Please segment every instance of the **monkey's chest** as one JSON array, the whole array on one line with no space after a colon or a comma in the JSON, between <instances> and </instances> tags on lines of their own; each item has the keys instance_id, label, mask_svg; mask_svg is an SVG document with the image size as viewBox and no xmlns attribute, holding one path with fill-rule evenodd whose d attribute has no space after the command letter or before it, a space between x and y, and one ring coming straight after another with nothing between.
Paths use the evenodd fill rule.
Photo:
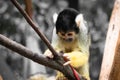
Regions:
<instances>
[{"instance_id":1,"label":"monkey's chest","mask_svg":"<svg viewBox=\"0 0 120 80\"><path fill-rule=\"evenodd\" d=\"M66 43L62 44L59 44L60 50L64 52L64 53L68 53L73 51L79 48L78 44L74 43Z\"/></svg>"},{"instance_id":2,"label":"monkey's chest","mask_svg":"<svg viewBox=\"0 0 120 80\"><path fill-rule=\"evenodd\" d=\"M72 52L74 50L71 48L64 48L63 52L68 53L68 52Z\"/></svg>"}]
</instances>

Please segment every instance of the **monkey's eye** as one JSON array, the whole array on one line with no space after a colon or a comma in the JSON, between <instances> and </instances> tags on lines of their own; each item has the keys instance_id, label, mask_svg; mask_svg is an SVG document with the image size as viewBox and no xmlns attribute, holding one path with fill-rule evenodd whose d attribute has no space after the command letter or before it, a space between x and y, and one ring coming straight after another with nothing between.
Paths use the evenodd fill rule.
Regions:
<instances>
[{"instance_id":1,"label":"monkey's eye","mask_svg":"<svg viewBox=\"0 0 120 80\"><path fill-rule=\"evenodd\" d=\"M65 36L65 33L61 33L62 36Z\"/></svg>"},{"instance_id":2,"label":"monkey's eye","mask_svg":"<svg viewBox=\"0 0 120 80\"><path fill-rule=\"evenodd\" d=\"M74 35L71 33L66 34L69 36L70 36Z\"/></svg>"},{"instance_id":3,"label":"monkey's eye","mask_svg":"<svg viewBox=\"0 0 120 80\"><path fill-rule=\"evenodd\" d=\"M73 36L74 34L74 32L71 32L67 33L67 36Z\"/></svg>"}]
</instances>

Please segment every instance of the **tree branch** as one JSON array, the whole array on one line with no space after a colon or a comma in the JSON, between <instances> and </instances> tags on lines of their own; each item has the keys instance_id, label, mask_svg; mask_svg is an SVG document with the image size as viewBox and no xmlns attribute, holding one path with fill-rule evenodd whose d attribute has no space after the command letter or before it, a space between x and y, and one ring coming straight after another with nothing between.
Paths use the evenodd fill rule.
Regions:
<instances>
[{"instance_id":1,"label":"tree branch","mask_svg":"<svg viewBox=\"0 0 120 80\"><path fill-rule=\"evenodd\" d=\"M38 54L33 52L27 48L23 46L20 44L16 43L16 42L11 40L4 36L0 34L0 44L9 49L16 52L21 55L32 60L33 60L33 61L46 66L60 71L70 80L75 80L75 78L72 72L71 73L71 69L67 66L64 66L58 63L52 59L49 59L44 56L40 54L38 56ZM80 78L82 78L81 75Z\"/></svg>"},{"instance_id":2,"label":"tree branch","mask_svg":"<svg viewBox=\"0 0 120 80\"><path fill-rule=\"evenodd\" d=\"M120 80L120 0L115 0L115 2L111 17L108 30L107 34L105 47L104 52L102 64L100 75L99 80Z\"/></svg>"},{"instance_id":3,"label":"tree branch","mask_svg":"<svg viewBox=\"0 0 120 80\"><path fill-rule=\"evenodd\" d=\"M20 44L16 43L16 42L11 40L4 36L0 34L0 44L6 47L11 50L16 52L23 56L28 58L40 64L51 67L55 69L59 70L56 65L55 61L45 58L43 55L39 54L39 55L33 52L27 48L23 46ZM52 63L52 64L51 65L51 63ZM54 67L55 66L57 67Z\"/></svg>"},{"instance_id":4,"label":"tree branch","mask_svg":"<svg viewBox=\"0 0 120 80\"><path fill-rule=\"evenodd\" d=\"M53 55L57 57L58 55L56 51L55 51L46 37L40 32L38 28L32 20L25 11L21 8L19 3L15 0L11 0L11 1L20 12L24 17L26 20L31 26L38 35L45 43L50 50L53 54Z\"/></svg>"},{"instance_id":5,"label":"tree branch","mask_svg":"<svg viewBox=\"0 0 120 80\"><path fill-rule=\"evenodd\" d=\"M26 5L25 10L31 19L32 19L33 12L32 5L32 0L24 0L25 4Z\"/></svg>"}]
</instances>

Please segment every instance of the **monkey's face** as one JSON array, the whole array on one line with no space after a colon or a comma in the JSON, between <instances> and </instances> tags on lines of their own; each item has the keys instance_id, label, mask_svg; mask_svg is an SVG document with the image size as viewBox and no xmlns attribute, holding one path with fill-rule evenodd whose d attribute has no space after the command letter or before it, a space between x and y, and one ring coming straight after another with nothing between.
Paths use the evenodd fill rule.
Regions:
<instances>
[{"instance_id":1,"label":"monkey's face","mask_svg":"<svg viewBox=\"0 0 120 80\"><path fill-rule=\"evenodd\" d=\"M70 31L68 32L64 33L66 32L58 32L58 36L61 37L59 38L67 42L73 42L76 38L76 33L74 31Z\"/></svg>"}]
</instances>

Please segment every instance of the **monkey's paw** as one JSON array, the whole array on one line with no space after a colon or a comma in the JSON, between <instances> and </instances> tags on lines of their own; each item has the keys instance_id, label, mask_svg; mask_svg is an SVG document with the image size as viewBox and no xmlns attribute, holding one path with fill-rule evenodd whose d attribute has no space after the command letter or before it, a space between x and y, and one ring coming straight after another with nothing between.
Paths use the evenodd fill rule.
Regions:
<instances>
[{"instance_id":1,"label":"monkey's paw","mask_svg":"<svg viewBox=\"0 0 120 80\"><path fill-rule=\"evenodd\" d=\"M46 50L44 54L47 58L51 58L52 59L54 57L51 51L50 50Z\"/></svg>"},{"instance_id":2,"label":"monkey's paw","mask_svg":"<svg viewBox=\"0 0 120 80\"><path fill-rule=\"evenodd\" d=\"M63 54L63 56L66 61L63 65L66 66L70 64L71 63L70 58L68 54Z\"/></svg>"}]
</instances>

